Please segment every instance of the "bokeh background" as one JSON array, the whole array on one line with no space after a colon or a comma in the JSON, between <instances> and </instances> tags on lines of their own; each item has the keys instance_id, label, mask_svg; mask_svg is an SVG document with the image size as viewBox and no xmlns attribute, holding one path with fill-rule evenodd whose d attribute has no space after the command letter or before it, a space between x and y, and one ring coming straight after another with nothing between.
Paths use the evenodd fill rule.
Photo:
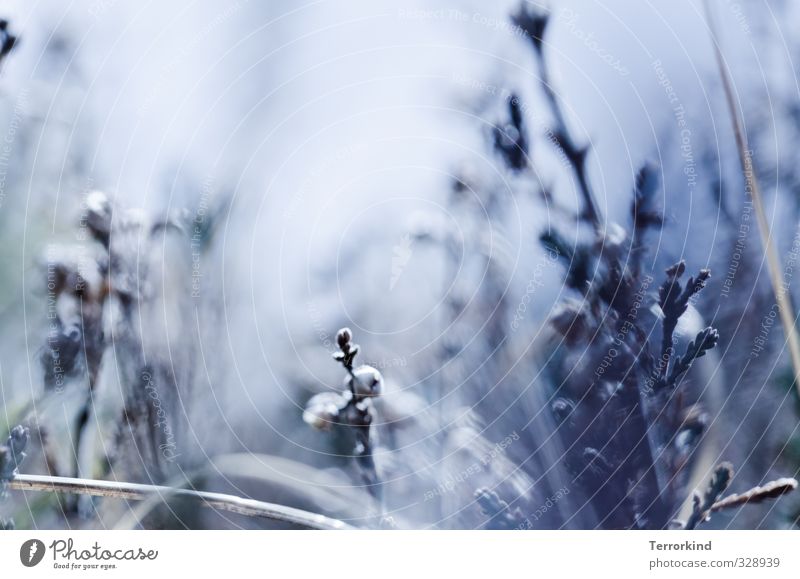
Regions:
<instances>
[{"instance_id":1,"label":"bokeh background","mask_svg":"<svg viewBox=\"0 0 800 579\"><path fill-rule=\"evenodd\" d=\"M93 396L92 437L83 476L193 485L288 504L358 522L368 515L345 448L301 421L310 395L340 387L344 372L331 358L336 330L349 325L361 347L360 360L382 371L386 392L378 403L377 462L385 478L387 508L404 528L478 528L484 519L472 496L477 486L503 487L542 506L570 483L545 419L547 362L536 342L546 339L546 319L567 295L563 272L537 241L543 229L557 221L575 238L579 227L567 217L580 204L577 185L547 135L552 122L528 41L508 19L518 2L251 1L158 3L117 0L5 0L0 11L19 41L0 71L0 377L4 423L44 425L47 441L34 437L26 472L72 473L76 452L72 426L87 380L80 373L56 393L46 390L41 358L48 331L47 252L96 249L80 225L91 190L103 190L119 210L151 224L181 214L203 223L202 243L167 235L129 240L135 279L150 290L136 322L151 364L160 367L178 461L163 481L155 481L143 453L114 451L125 392L125 343L105 352ZM693 482L699 484L720 459L736 465L736 491L800 470L797 402L783 332L777 323L757 358L750 354L773 304L758 230L742 232L743 182L711 40L700 2L551 1L546 57L573 134L591 146L587 170L607 222L627 224L635 175L646 162L656 168L664 227L649 243L646 261L654 273L683 258L691 270L710 266L713 277L686 330L714 319L722 345L693 372L709 417ZM711 0L780 255L790 259L798 230L797 138L800 127L798 8L793 2ZM0 507L23 527L261 527L265 523L221 514L100 500L78 509L63 497L12 494ZM532 175L522 178L506 169L491 146L492 127L504 122L510 93L521 96L531 137ZM711 522L719 528L796 527L799 502L789 498L762 509L749 507ZM592 521L566 517L553 527L593 527ZM798 284L789 277L790 294L798 300Z\"/></svg>"}]
</instances>

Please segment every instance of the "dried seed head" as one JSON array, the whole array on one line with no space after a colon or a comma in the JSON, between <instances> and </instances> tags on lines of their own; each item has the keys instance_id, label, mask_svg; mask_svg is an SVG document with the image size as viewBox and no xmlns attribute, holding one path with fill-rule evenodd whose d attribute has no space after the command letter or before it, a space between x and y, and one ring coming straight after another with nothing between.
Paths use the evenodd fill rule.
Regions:
<instances>
[{"instance_id":1,"label":"dried seed head","mask_svg":"<svg viewBox=\"0 0 800 579\"><path fill-rule=\"evenodd\" d=\"M552 405L552 410L555 417L559 423L563 422L565 420L571 415L574 410L575 406L571 401L565 398L557 398Z\"/></svg>"},{"instance_id":2,"label":"dried seed head","mask_svg":"<svg viewBox=\"0 0 800 579\"><path fill-rule=\"evenodd\" d=\"M348 371L352 373L353 363L355 358L359 352L359 346L352 342L352 333L350 329L346 327L339 330L336 337L340 351L333 354L333 358L344 366Z\"/></svg>"},{"instance_id":3,"label":"dried seed head","mask_svg":"<svg viewBox=\"0 0 800 579\"><path fill-rule=\"evenodd\" d=\"M350 343L352 339L352 333L348 326L339 330L336 337L339 348L345 351L347 347Z\"/></svg>"},{"instance_id":4,"label":"dried seed head","mask_svg":"<svg viewBox=\"0 0 800 579\"><path fill-rule=\"evenodd\" d=\"M512 16L512 22L521 29L533 44L536 50L541 50L544 35L549 18L549 13L545 8L535 5L529 3L523 2L520 7L517 13Z\"/></svg>"},{"instance_id":5,"label":"dried seed head","mask_svg":"<svg viewBox=\"0 0 800 579\"><path fill-rule=\"evenodd\" d=\"M307 402L305 410L303 414L303 420L312 427L319 430L330 430L331 426L337 421L341 408L347 403L340 394L332 392L324 392L314 396Z\"/></svg>"},{"instance_id":6,"label":"dried seed head","mask_svg":"<svg viewBox=\"0 0 800 579\"><path fill-rule=\"evenodd\" d=\"M382 393L383 387L383 378L380 372L372 366L363 365L356 368L353 372L353 376L348 379L352 385L352 391L359 397L378 397Z\"/></svg>"},{"instance_id":7,"label":"dried seed head","mask_svg":"<svg viewBox=\"0 0 800 579\"><path fill-rule=\"evenodd\" d=\"M110 235L112 216L112 205L106 194L100 191L91 191L86 198L86 207L85 222L95 238L102 243L107 246L109 241Z\"/></svg>"},{"instance_id":8,"label":"dried seed head","mask_svg":"<svg viewBox=\"0 0 800 579\"><path fill-rule=\"evenodd\" d=\"M729 462L723 462L716 467L712 476L709 488L719 496L727 489L734 475L734 470L732 464Z\"/></svg>"}]
</instances>

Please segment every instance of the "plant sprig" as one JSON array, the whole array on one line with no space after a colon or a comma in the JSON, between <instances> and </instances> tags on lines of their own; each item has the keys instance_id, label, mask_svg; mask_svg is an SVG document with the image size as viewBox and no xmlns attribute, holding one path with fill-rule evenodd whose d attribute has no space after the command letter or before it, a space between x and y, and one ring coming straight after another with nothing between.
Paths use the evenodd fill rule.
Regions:
<instances>
[{"instance_id":1,"label":"plant sprig","mask_svg":"<svg viewBox=\"0 0 800 579\"><path fill-rule=\"evenodd\" d=\"M354 367L354 361L361 347L352 342L352 331L348 328L341 328L337 334L336 339L340 351L333 354L333 358L342 364L348 373L345 383L347 388L344 392L323 392L312 397L306 405L303 418L306 423L319 430L331 430L332 426L337 425L348 429L354 438L354 457L360 468L363 481L370 493L380 500L380 481L374 461L373 452L374 443L372 438L371 427L373 420L373 410L372 399L380 395L383 387L383 378L379 371L371 366L365 365Z\"/></svg>"},{"instance_id":2,"label":"plant sprig","mask_svg":"<svg viewBox=\"0 0 800 579\"><path fill-rule=\"evenodd\" d=\"M740 507L747 504L756 503L778 498L793 491L797 488L798 482L793 478L782 478L769 482L762 486L756 486L741 494L733 494L724 498L720 498L729 486L734 475L732 464L726 462L719 465L715 468L708 486L704 493L694 492L692 512L685 523L677 521L678 527L688 530L696 529L698 525L709 520L711 513Z\"/></svg>"},{"instance_id":3,"label":"plant sprig","mask_svg":"<svg viewBox=\"0 0 800 579\"><path fill-rule=\"evenodd\" d=\"M663 314L662 327L662 340L661 355L658 362L658 369L662 386L666 386L670 360L674 354L674 333L680 318L687 311L691 298L703 289L710 276L710 269L701 269L696 277L690 277L684 286L680 280L686 269L685 261L681 261L666 269L667 280L659 288L658 304ZM696 351L698 357L702 355L716 344L716 331L709 328L709 332L702 341L696 340L698 346L710 346ZM684 357L686 362L691 366L690 358Z\"/></svg>"},{"instance_id":4,"label":"plant sprig","mask_svg":"<svg viewBox=\"0 0 800 579\"><path fill-rule=\"evenodd\" d=\"M12 429L5 444L0 446L0 498L4 498L8 487L17 476L19 467L26 457L25 450L29 440L29 430L25 427L18 425ZM12 530L16 527L13 519L0 518L0 530Z\"/></svg>"}]
</instances>

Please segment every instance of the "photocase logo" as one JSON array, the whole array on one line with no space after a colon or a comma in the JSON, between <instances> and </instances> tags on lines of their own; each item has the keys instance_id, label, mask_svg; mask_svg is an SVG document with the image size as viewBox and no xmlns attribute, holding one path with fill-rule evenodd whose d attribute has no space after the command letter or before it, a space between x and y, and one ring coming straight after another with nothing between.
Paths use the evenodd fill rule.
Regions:
<instances>
[{"instance_id":1,"label":"photocase logo","mask_svg":"<svg viewBox=\"0 0 800 579\"><path fill-rule=\"evenodd\" d=\"M31 539L23 543L20 549L20 559L23 565L27 567L33 567L41 562L45 554L45 546L43 542L37 539Z\"/></svg>"},{"instance_id":2,"label":"photocase logo","mask_svg":"<svg viewBox=\"0 0 800 579\"><path fill-rule=\"evenodd\" d=\"M393 252L391 263L391 274L389 286L391 292L398 282L402 274L412 255L412 240L410 234L404 234L401 238L399 243L392 248Z\"/></svg>"}]
</instances>

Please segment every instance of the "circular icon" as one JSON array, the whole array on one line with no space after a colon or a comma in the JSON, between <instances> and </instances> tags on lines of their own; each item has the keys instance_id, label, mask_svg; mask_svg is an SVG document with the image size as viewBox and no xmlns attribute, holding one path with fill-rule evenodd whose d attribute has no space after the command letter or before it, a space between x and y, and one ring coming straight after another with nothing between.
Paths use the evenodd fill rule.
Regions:
<instances>
[{"instance_id":1,"label":"circular icon","mask_svg":"<svg viewBox=\"0 0 800 579\"><path fill-rule=\"evenodd\" d=\"M45 554L45 544L41 541L34 538L23 543L20 549L20 559L23 565L27 567L33 567L41 562Z\"/></svg>"}]
</instances>

